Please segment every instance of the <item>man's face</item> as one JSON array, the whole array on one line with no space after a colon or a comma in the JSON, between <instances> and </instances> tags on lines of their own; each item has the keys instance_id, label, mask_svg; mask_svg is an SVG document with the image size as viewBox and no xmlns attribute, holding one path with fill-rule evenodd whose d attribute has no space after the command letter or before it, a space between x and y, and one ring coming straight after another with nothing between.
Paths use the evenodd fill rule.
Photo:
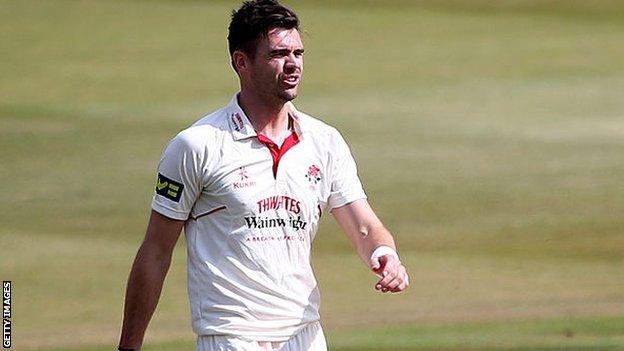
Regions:
<instances>
[{"instance_id":1,"label":"man's face","mask_svg":"<svg viewBox=\"0 0 624 351\"><path fill-rule=\"evenodd\" d=\"M277 99L283 102L290 101L297 97L299 84L303 70L303 54L304 50L300 35L297 29L274 28L269 30L267 38L262 37L258 44L255 57L250 62L248 76L252 88L257 92L269 99Z\"/></svg>"}]
</instances>

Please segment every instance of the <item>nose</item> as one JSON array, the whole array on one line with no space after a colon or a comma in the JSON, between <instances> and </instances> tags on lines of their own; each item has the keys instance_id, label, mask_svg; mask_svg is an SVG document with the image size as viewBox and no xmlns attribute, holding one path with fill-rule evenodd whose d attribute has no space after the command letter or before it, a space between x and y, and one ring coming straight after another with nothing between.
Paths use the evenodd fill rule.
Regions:
<instances>
[{"instance_id":1,"label":"nose","mask_svg":"<svg viewBox=\"0 0 624 351\"><path fill-rule=\"evenodd\" d=\"M289 53L291 54L287 55L284 63L285 69L294 71L302 69L301 68L301 58L296 56L294 53Z\"/></svg>"}]
</instances>

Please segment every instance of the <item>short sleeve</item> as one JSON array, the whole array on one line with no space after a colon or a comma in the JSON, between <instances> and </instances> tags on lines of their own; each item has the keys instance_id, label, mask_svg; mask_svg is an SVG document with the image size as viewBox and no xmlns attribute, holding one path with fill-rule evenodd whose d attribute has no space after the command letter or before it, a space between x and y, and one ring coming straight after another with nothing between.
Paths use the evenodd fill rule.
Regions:
<instances>
[{"instance_id":1,"label":"short sleeve","mask_svg":"<svg viewBox=\"0 0 624 351\"><path fill-rule=\"evenodd\" d=\"M152 209L169 218L180 220L186 220L197 199L201 193L203 187L202 156L200 150L196 150L188 139L179 134L167 145L159 163L156 186L152 202Z\"/></svg>"},{"instance_id":2,"label":"short sleeve","mask_svg":"<svg viewBox=\"0 0 624 351\"><path fill-rule=\"evenodd\" d=\"M331 150L333 162L333 167L330 193L328 201L329 210L343 206L357 200L367 198L357 173L357 167L349 148L343 137L336 131L336 135L333 139Z\"/></svg>"}]
</instances>

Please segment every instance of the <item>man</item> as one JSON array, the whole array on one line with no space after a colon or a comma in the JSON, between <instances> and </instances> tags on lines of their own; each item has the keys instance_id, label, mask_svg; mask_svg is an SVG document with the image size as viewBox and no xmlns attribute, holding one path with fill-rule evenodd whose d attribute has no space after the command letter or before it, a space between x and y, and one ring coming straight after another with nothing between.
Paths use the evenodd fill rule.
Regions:
<instances>
[{"instance_id":1,"label":"man","mask_svg":"<svg viewBox=\"0 0 624 351\"><path fill-rule=\"evenodd\" d=\"M146 235L133 264L127 288L120 350L140 350L146 328L157 303L175 244L183 227L187 236L188 262L188 287L193 329L198 335L197 350L327 350L319 319L319 292L310 264L310 249L321 215L329 210L356 247L359 255L380 278L374 288L383 292L400 292L408 286L408 276L396 253L393 239L369 206L347 144L335 129L297 110L290 101L296 98L303 70L303 47L298 28L299 21L295 13L272 0L245 1L241 8L233 13L228 38L232 64L240 80L240 90L225 107L203 118L176 136L166 148L159 165L157 185Z\"/></svg>"}]
</instances>

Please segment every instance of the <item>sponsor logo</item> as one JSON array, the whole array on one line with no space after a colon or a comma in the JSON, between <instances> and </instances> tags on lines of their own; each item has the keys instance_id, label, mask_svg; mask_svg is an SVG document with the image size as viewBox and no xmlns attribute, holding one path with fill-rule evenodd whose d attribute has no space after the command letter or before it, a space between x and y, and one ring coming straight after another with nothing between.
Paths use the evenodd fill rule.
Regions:
<instances>
[{"instance_id":1,"label":"sponsor logo","mask_svg":"<svg viewBox=\"0 0 624 351\"><path fill-rule=\"evenodd\" d=\"M309 166L307 174L305 175L310 184L315 185L320 181L321 181L322 177L321 171L319 167L317 165L313 164L314 165Z\"/></svg>"},{"instance_id":2,"label":"sponsor logo","mask_svg":"<svg viewBox=\"0 0 624 351\"><path fill-rule=\"evenodd\" d=\"M248 217L244 217L248 229L254 229L279 228L284 228L288 227L297 230L305 230L308 224L307 222L302 220L300 215L296 218L290 217L288 219L280 218L272 218L257 216L252 216Z\"/></svg>"},{"instance_id":3,"label":"sponsor logo","mask_svg":"<svg viewBox=\"0 0 624 351\"><path fill-rule=\"evenodd\" d=\"M257 241L261 242L268 241L288 241L293 240L300 241L304 241L307 236L303 234L309 227L308 222L299 215L302 211L302 205L300 201L285 195L276 195L257 201L258 213L262 213L266 211L281 209L295 215L286 216L282 217L278 214L277 216L255 215L244 217L245 224L248 229L260 229L285 228L295 230L301 234L265 235L254 235L247 237L246 241ZM273 234L271 232L266 234Z\"/></svg>"},{"instance_id":4,"label":"sponsor logo","mask_svg":"<svg viewBox=\"0 0 624 351\"><path fill-rule=\"evenodd\" d=\"M183 184L175 181L159 173L156 186L156 193L170 200L175 202L179 202L182 193L184 188Z\"/></svg>"},{"instance_id":5,"label":"sponsor logo","mask_svg":"<svg viewBox=\"0 0 624 351\"><path fill-rule=\"evenodd\" d=\"M239 132L243 129L244 125L243 119L242 119L241 115L237 112L233 114L231 118L234 125L235 130Z\"/></svg>"},{"instance_id":6,"label":"sponsor logo","mask_svg":"<svg viewBox=\"0 0 624 351\"><path fill-rule=\"evenodd\" d=\"M278 195L274 196L271 196L267 198L257 201L258 209L258 213L261 213L265 211L270 210L284 209L295 214L299 214L301 211L301 202L288 196L282 195Z\"/></svg>"},{"instance_id":7,"label":"sponsor logo","mask_svg":"<svg viewBox=\"0 0 624 351\"><path fill-rule=\"evenodd\" d=\"M240 181L239 182L235 182L233 183L233 187L237 189L242 188L251 187L256 185L256 182L254 181L249 180L249 177L248 172L246 166L243 166L239 168L238 176L240 177Z\"/></svg>"},{"instance_id":8,"label":"sponsor logo","mask_svg":"<svg viewBox=\"0 0 624 351\"><path fill-rule=\"evenodd\" d=\"M305 241L305 236L301 235L283 235L278 236L251 236L246 238L246 241L251 242L256 242L279 241Z\"/></svg>"},{"instance_id":9,"label":"sponsor logo","mask_svg":"<svg viewBox=\"0 0 624 351\"><path fill-rule=\"evenodd\" d=\"M245 166L241 166L243 167L239 167L239 175L241 179L241 181L245 181L244 180L249 178L248 173L247 175L247 170Z\"/></svg>"}]
</instances>

